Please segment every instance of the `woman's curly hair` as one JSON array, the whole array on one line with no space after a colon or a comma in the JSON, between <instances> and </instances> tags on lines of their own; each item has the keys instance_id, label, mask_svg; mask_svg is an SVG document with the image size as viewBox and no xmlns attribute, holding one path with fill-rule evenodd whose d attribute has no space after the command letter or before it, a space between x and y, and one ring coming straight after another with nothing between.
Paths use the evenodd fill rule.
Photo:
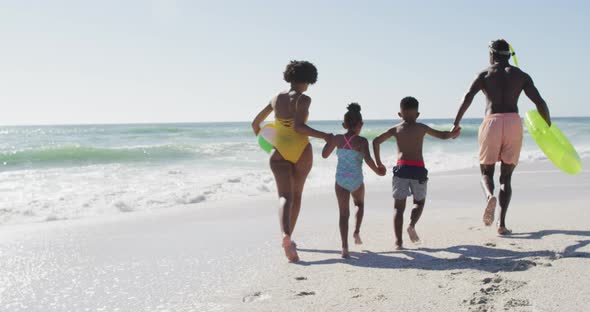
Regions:
<instances>
[{"instance_id":1,"label":"woman's curly hair","mask_svg":"<svg viewBox=\"0 0 590 312\"><path fill-rule=\"evenodd\" d=\"M317 69L313 64L307 61L298 61L292 60L286 67L284 73L284 80L289 83L308 83L312 84L316 83L318 74Z\"/></svg>"}]
</instances>

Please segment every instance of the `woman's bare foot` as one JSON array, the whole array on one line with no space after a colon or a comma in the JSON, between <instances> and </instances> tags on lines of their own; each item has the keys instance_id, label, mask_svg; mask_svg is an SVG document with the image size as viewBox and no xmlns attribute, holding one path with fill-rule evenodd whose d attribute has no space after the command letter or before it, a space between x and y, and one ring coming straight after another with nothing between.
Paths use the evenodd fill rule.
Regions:
<instances>
[{"instance_id":1,"label":"woman's bare foot","mask_svg":"<svg viewBox=\"0 0 590 312\"><path fill-rule=\"evenodd\" d=\"M349 253L348 248L343 248L342 251L341 257L345 259L346 259L350 258L350 254Z\"/></svg>"},{"instance_id":2,"label":"woman's bare foot","mask_svg":"<svg viewBox=\"0 0 590 312\"><path fill-rule=\"evenodd\" d=\"M409 235L410 240L414 243L419 243L420 241L420 239L414 227L410 225L407 229L407 231Z\"/></svg>"},{"instance_id":3,"label":"woman's bare foot","mask_svg":"<svg viewBox=\"0 0 590 312\"><path fill-rule=\"evenodd\" d=\"M360 245L363 244L362 239L361 241L360 234L358 233L354 233L353 236L354 240L356 245Z\"/></svg>"},{"instance_id":4,"label":"woman's bare foot","mask_svg":"<svg viewBox=\"0 0 590 312\"><path fill-rule=\"evenodd\" d=\"M497 231L499 235L508 235L512 233L513 232L505 227L499 226Z\"/></svg>"},{"instance_id":5,"label":"woman's bare foot","mask_svg":"<svg viewBox=\"0 0 590 312\"><path fill-rule=\"evenodd\" d=\"M487 205L485 209L483 217L483 221L486 226L491 226L494 220L495 208L496 208L497 200L495 196L492 196L488 198Z\"/></svg>"},{"instance_id":6,"label":"woman's bare foot","mask_svg":"<svg viewBox=\"0 0 590 312\"><path fill-rule=\"evenodd\" d=\"M283 239L282 247L284 248L285 254L289 261L290 262L298 262L299 258L296 249L296 244L290 238L290 236L286 235Z\"/></svg>"}]
</instances>

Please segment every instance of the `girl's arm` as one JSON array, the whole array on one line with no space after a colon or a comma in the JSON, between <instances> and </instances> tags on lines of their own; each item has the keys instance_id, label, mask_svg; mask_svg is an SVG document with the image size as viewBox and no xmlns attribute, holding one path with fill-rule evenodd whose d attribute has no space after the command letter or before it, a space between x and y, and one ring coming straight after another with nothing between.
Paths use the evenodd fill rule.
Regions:
<instances>
[{"instance_id":1,"label":"girl's arm","mask_svg":"<svg viewBox=\"0 0 590 312\"><path fill-rule=\"evenodd\" d=\"M270 102L269 104L262 109L257 115L254 119L251 125L255 135L258 135L261 129L260 124L272 113L273 109L273 108Z\"/></svg>"},{"instance_id":2,"label":"girl's arm","mask_svg":"<svg viewBox=\"0 0 590 312\"><path fill-rule=\"evenodd\" d=\"M294 130L298 133L309 136L322 139L327 141L334 135L313 129L306 124L307 118L309 114L309 109L311 102L311 98L302 94L298 100L297 106L297 110L295 116L294 126Z\"/></svg>"},{"instance_id":3,"label":"girl's arm","mask_svg":"<svg viewBox=\"0 0 590 312\"><path fill-rule=\"evenodd\" d=\"M364 157L364 160L367 165L377 174L383 177L386 173L386 171L384 167L378 167L375 163L371 156L369 148L368 139L367 141L364 137L361 143L361 151Z\"/></svg>"},{"instance_id":4,"label":"girl's arm","mask_svg":"<svg viewBox=\"0 0 590 312\"><path fill-rule=\"evenodd\" d=\"M325 159L329 157L335 148L336 146L335 141L335 137L333 137L327 141L322 151L322 157Z\"/></svg>"},{"instance_id":5,"label":"girl's arm","mask_svg":"<svg viewBox=\"0 0 590 312\"><path fill-rule=\"evenodd\" d=\"M459 136L461 127L456 127L458 126L453 127L452 131L441 131L433 129L430 127L426 125L422 124L426 133L434 137L445 140L448 139L453 138L453 139Z\"/></svg>"},{"instance_id":6,"label":"girl's arm","mask_svg":"<svg viewBox=\"0 0 590 312\"><path fill-rule=\"evenodd\" d=\"M383 133L374 139L372 145L373 143L373 150L376 162L379 167L384 167L384 166L381 160L380 153L380 145L384 142L393 137L396 135L396 128L394 127Z\"/></svg>"}]
</instances>

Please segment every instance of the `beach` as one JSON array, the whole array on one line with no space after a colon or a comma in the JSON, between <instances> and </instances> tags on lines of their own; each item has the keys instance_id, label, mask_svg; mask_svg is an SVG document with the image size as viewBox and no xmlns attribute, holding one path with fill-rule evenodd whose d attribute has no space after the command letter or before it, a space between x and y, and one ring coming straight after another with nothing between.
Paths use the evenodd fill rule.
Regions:
<instances>
[{"instance_id":1,"label":"beach","mask_svg":"<svg viewBox=\"0 0 590 312\"><path fill-rule=\"evenodd\" d=\"M386 311L584 311L590 309L587 299L590 295L590 238L588 201L582 198L590 186L590 173L587 169L575 176L567 176L545 160L520 165L513 179L514 194L507 221L514 235L499 238L494 227L484 227L481 220L484 204L477 168L431 173L426 209L416 229L424 242L416 246L406 238L404 251L394 251L392 222L393 214L389 175L367 183L366 210L361 235L365 243L360 246L351 245L351 259L340 259L337 207L332 187L310 187L306 190L301 214L293 238L297 241L301 263L287 263L281 248L275 195L270 193L247 199L231 199L190 204L163 209L51 222L15 224L0 226L0 311Z\"/></svg>"}]
</instances>

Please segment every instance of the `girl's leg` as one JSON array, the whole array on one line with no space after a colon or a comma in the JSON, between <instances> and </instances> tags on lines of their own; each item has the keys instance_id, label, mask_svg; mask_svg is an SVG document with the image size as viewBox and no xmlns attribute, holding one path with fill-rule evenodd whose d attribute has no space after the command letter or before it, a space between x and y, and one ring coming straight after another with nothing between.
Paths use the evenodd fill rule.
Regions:
<instances>
[{"instance_id":1,"label":"girl's leg","mask_svg":"<svg viewBox=\"0 0 590 312\"><path fill-rule=\"evenodd\" d=\"M351 193L354 203L357 208L356 216L355 221L355 230L353 236L355 240L355 244L362 244L362 241L360 237L360 229L362 222L364 214L364 205L365 187L363 182L359 188Z\"/></svg>"},{"instance_id":2,"label":"girl's leg","mask_svg":"<svg viewBox=\"0 0 590 312\"><path fill-rule=\"evenodd\" d=\"M337 184L335 184L335 190L339 208L339 226L342 244L342 258L349 258L348 245L348 229L349 217L350 213L349 210L350 192Z\"/></svg>"},{"instance_id":3,"label":"girl's leg","mask_svg":"<svg viewBox=\"0 0 590 312\"><path fill-rule=\"evenodd\" d=\"M313 163L313 156L311 144L308 144L303 153L298 161L294 166L293 183L293 201L292 212L290 216L290 226L292 232L295 227L299 214L301 207L302 198L302 194L307 177L311 170Z\"/></svg>"},{"instance_id":4,"label":"girl's leg","mask_svg":"<svg viewBox=\"0 0 590 312\"><path fill-rule=\"evenodd\" d=\"M281 230L283 237L283 241L282 245L285 250L285 253L290 262L298 261L297 253L293 253L293 249L291 246L291 238L292 228L290 224L290 215L293 204L292 188L293 184L293 164L286 160L276 151L275 151L270 159L270 166L276 181L278 195L279 197L279 214Z\"/></svg>"}]
</instances>

